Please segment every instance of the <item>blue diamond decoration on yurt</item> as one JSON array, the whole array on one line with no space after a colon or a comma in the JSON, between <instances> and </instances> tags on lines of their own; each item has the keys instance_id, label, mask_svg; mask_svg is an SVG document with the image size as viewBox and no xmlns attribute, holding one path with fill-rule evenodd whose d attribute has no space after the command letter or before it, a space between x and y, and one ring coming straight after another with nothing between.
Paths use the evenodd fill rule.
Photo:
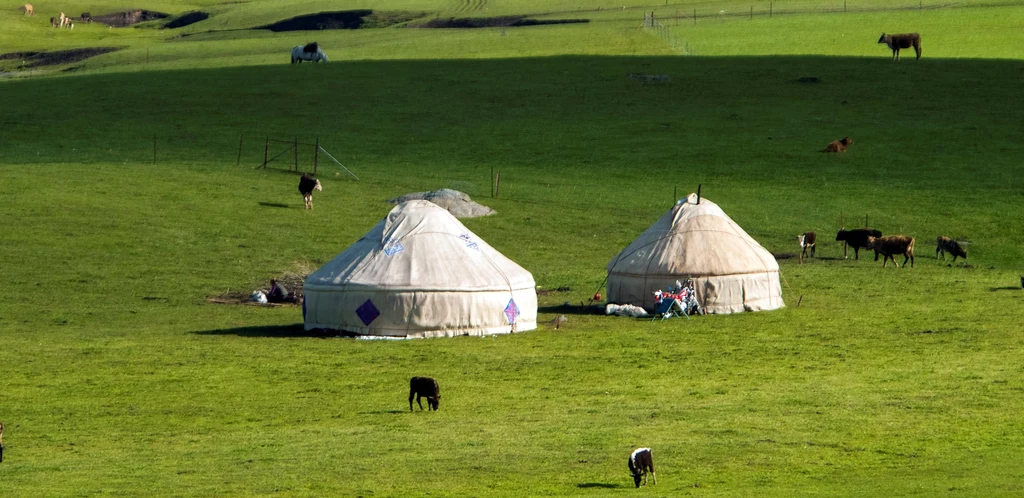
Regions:
<instances>
[{"instance_id":1,"label":"blue diamond decoration on yurt","mask_svg":"<svg viewBox=\"0 0 1024 498\"><path fill-rule=\"evenodd\" d=\"M471 236L467 233L461 235L460 238L466 242L466 247L479 251L479 247L477 243L473 241Z\"/></svg>"},{"instance_id":2,"label":"blue diamond decoration on yurt","mask_svg":"<svg viewBox=\"0 0 1024 498\"><path fill-rule=\"evenodd\" d=\"M520 310L512 298L504 310L504 312L510 324L515 324L517 318L520 314Z\"/></svg>"},{"instance_id":3,"label":"blue diamond decoration on yurt","mask_svg":"<svg viewBox=\"0 0 1024 498\"><path fill-rule=\"evenodd\" d=\"M367 299L356 311L356 313L365 325L367 326L379 316L380 312L374 305L371 300Z\"/></svg>"},{"instance_id":4,"label":"blue diamond decoration on yurt","mask_svg":"<svg viewBox=\"0 0 1024 498\"><path fill-rule=\"evenodd\" d=\"M384 247L384 253L389 257L401 252L404 250L404 246L402 245L400 241L395 241L390 243Z\"/></svg>"}]
</instances>

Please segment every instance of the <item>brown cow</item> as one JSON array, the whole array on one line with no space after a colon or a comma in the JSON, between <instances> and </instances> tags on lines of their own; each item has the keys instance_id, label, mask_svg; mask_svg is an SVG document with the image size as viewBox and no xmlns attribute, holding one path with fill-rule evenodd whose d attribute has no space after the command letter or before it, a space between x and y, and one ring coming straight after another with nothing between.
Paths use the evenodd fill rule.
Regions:
<instances>
[{"instance_id":1,"label":"brown cow","mask_svg":"<svg viewBox=\"0 0 1024 498\"><path fill-rule=\"evenodd\" d=\"M844 137L843 139L831 141L823 152L846 152L847 146L854 143L850 137Z\"/></svg>"},{"instance_id":2,"label":"brown cow","mask_svg":"<svg viewBox=\"0 0 1024 498\"><path fill-rule=\"evenodd\" d=\"M915 51L917 60L919 60L922 52L920 35L917 33L899 34L887 35L883 32L877 43L886 43L893 53L893 61L900 61L900 50L913 47Z\"/></svg>"},{"instance_id":3,"label":"brown cow","mask_svg":"<svg viewBox=\"0 0 1024 498\"><path fill-rule=\"evenodd\" d=\"M813 259L815 252L816 236L816 232L806 232L798 236L798 240L802 249L799 260L801 263L806 256L809 248L810 250L810 255Z\"/></svg>"},{"instance_id":4,"label":"brown cow","mask_svg":"<svg viewBox=\"0 0 1024 498\"><path fill-rule=\"evenodd\" d=\"M949 253L953 255L953 262L955 263L957 256L967 259L967 255L966 252L960 244L956 241L944 236L939 236L937 240L936 259L938 259L941 252L943 261L945 258L945 253Z\"/></svg>"},{"instance_id":5,"label":"brown cow","mask_svg":"<svg viewBox=\"0 0 1024 498\"><path fill-rule=\"evenodd\" d=\"M908 260L913 268L914 260L913 248L915 239L904 235L894 235L877 238L869 236L867 242L867 248L874 249L876 262L879 254L883 255L883 268L886 267L888 259L892 259L897 268L901 266L895 261L894 255L901 254L905 256L905 260L902 266L905 266Z\"/></svg>"}]
</instances>

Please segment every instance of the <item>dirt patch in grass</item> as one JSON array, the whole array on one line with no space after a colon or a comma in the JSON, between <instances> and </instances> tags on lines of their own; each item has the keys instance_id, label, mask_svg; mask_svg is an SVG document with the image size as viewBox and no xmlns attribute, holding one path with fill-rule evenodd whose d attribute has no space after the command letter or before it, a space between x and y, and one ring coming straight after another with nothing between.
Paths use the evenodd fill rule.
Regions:
<instances>
[{"instance_id":1,"label":"dirt patch in grass","mask_svg":"<svg viewBox=\"0 0 1024 498\"><path fill-rule=\"evenodd\" d=\"M530 19L523 16L501 16L499 17L433 19L420 24L412 25L409 27L424 28L484 28L507 27L517 27L562 24L589 23L589 19L560 19L544 20Z\"/></svg>"},{"instance_id":2,"label":"dirt patch in grass","mask_svg":"<svg viewBox=\"0 0 1024 498\"><path fill-rule=\"evenodd\" d=\"M120 50L120 47L98 47L92 48L73 49L47 52L15 52L0 54L0 60L20 60L24 61L23 67L28 68L73 63L78 62L99 55L115 51Z\"/></svg>"},{"instance_id":3,"label":"dirt patch in grass","mask_svg":"<svg viewBox=\"0 0 1024 498\"><path fill-rule=\"evenodd\" d=\"M158 20L170 17L169 14L153 11L138 9L133 10L118 12L96 16L93 16L93 21L105 24L114 27L125 27L144 22Z\"/></svg>"},{"instance_id":4,"label":"dirt patch in grass","mask_svg":"<svg viewBox=\"0 0 1024 498\"><path fill-rule=\"evenodd\" d=\"M265 293L269 292L270 282L270 277L252 289L230 290L218 295L206 297L207 302L219 304L228 304L262 306L300 306L304 289L304 279L316 269L309 263L296 263L296 271L287 271L275 277L279 284L283 286L289 293L294 293L295 301L280 303L258 303L249 299L255 290L261 290Z\"/></svg>"},{"instance_id":5,"label":"dirt patch in grass","mask_svg":"<svg viewBox=\"0 0 1024 498\"><path fill-rule=\"evenodd\" d=\"M326 12L300 16L288 19L253 29L266 29L274 32L293 31L307 31L333 29L357 29L382 28L400 24L423 17L423 13L403 12L377 12L366 9Z\"/></svg>"},{"instance_id":6,"label":"dirt patch in grass","mask_svg":"<svg viewBox=\"0 0 1024 498\"><path fill-rule=\"evenodd\" d=\"M171 29L175 29L187 26L207 19L210 17L209 13L198 11L193 11L184 14L165 23L163 28Z\"/></svg>"}]
</instances>

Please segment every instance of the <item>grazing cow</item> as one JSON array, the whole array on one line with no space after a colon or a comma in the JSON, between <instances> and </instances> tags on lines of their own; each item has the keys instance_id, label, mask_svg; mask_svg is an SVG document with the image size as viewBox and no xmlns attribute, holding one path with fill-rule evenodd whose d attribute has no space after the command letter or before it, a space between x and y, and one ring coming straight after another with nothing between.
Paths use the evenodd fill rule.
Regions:
<instances>
[{"instance_id":1,"label":"grazing cow","mask_svg":"<svg viewBox=\"0 0 1024 498\"><path fill-rule=\"evenodd\" d=\"M58 22L57 18L53 17L50 18L51 26L53 28L57 28L58 26Z\"/></svg>"},{"instance_id":2,"label":"grazing cow","mask_svg":"<svg viewBox=\"0 0 1024 498\"><path fill-rule=\"evenodd\" d=\"M883 32L877 43L886 43L893 53L893 61L900 61L900 50L913 47L915 51L917 60L919 60L922 52L920 35L917 33L899 34L887 35Z\"/></svg>"},{"instance_id":3,"label":"grazing cow","mask_svg":"<svg viewBox=\"0 0 1024 498\"><path fill-rule=\"evenodd\" d=\"M92 22L92 18L91 13L87 12L83 12L80 17L80 20L85 22L90 23Z\"/></svg>"},{"instance_id":4,"label":"grazing cow","mask_svg":"<svg viewBox=\"0 0 1024 498\"><path fill-rule=\"evenodd\" d=\"M887 261L891 258L897 267L901 266L896 262L894 256L900 254L905 255L904 268L908 260L913 268L914 265L914 253L913 255L914 238L902 235L893 235L878 238L874 237L868 237L868 248L874 249L876 262L879 254L883 255L883 268L886 267Z\"/></svg>"},{"instance_id":5,"label":"grazing cow","mask_svg":"<svg viewBox=\"0 0 1024 498\"><path fill-rule=\"evenodd\" d=\"M798 236L798 240L801 248L802 248L801 254L799 259L801 263L805 256L806 257L809 247L810 251L810 256L813 258L815 254L816 234L815 232L806 232Z\"/></svg>"},{"instance_id":6,"label":"grazing cow","mask_svg":"<svg viewBox=\"0 0 1024 498\"><path fill-rule=\"evenodd\" d=\"M311 174L307 173L300 178L300 180L298 188L304 199L306 209L312 209L312 193L314 190L318 191L322 191L322 186L319 180L314 178Z\"/></svg>"},{"instance_id":7,"label":"grazing cow","mask_svg":"<svg viewBox=\"0 0 1024 498\"><path fill-rule=\"evenodd\" d=\"M845 137L840 140L835 140L829 143L826 148L822 152L845 152L848 146L854 143L850 137Z\"/></svg>"},{"instance_id":8,"label":"grazing cow","mask_svg":"<svg viewBox=\"0 0 1024 498\"><path fill-rule=\"evenodd\" d=\"M862 228L864 229L844 230L837 231L836 241L845 241L849 246L854 248L855 252L855 260L859 260L859 248L868 248L867 243L868 237L883 237L880 231L868 228Z\"/></svg>"},{"instance_id":9,"label":"grazing cow","mask_svg":"<svg viewBox=\"0 0 1024 498\"><path fill-rule=\"evenodd\" d=\"M34 15L34 9L32 4L31 4L25 3L27 4L24 4L23 8L25 12L25 16L30 16Z\"/></svg>"},{"instance_id":10,"label":"grazing cow","mask_svg":"<svg viewBox=\"0 0 1024 498\"><path fill-rule=\"evenodd\" d=\"M653 484L656 485L656 477L651 450L650 448L637 448L630 456L628 462L628 466L636 487L639 488L641 485L641 479L643 479L643 484L647 485L647 473L649 472L653 480Z\"/></svg>"},{"instance_id":11,"label":"grazing cow","mask_svg":"<svg viewBox=\"0 0 1024 498\"><path fill-rule=\"evenodd\" d=\"M438 410L440 396L439 389L439 385L435 379L428 377L412 377L410 381L410 388L409 399L410 411L413 411L413 398L415 397L422 411L423 407L421 401L421 397L427 398L428 402L428 410L433 409L434 411Z\"/></svg>"},{"instance_id":12,"label":"grazing cow","mask_svg":"<svg viewBox=\"0 0 1024 498\"><path fill-rule=\"evenodd\" d=\"M967 259L967 255L966 252L960 244L956 241L944 236L937 237L936 259L938 259L941 252L942 256L942 259L945 260L945 253L949 253L953 255L953 262L955 263L957 256Z\"/></svg>"}]
</instances>

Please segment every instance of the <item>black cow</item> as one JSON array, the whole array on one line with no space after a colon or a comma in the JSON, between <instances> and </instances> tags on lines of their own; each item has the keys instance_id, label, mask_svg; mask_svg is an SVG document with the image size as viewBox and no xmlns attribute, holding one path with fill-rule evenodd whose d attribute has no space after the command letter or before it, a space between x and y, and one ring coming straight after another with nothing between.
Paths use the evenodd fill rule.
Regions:
<instances>
[{"instance_id":1,"label":"black cow","mask_svg":"<svg viewBox=\"0 0 1024 498\"><path fill-rule=\"evenodd\" d=\"M300 179L298 189L303 196L306 209L312 209L312 193L314 190L318 191L322 191L322 186L319 180L315 178L310 174L306 172Z\"/></svg>"},{"instance_id":2,"label":"black cow","mask_svg":"<svg viewBox=\"0 0 1024 498\"><path fill-rule=\"evenodd\" d=\"M654 467L652 454L650 448L637 448L630 456L628 462L629 469L634 479L635 484L638 489L641 485L641 478L643 481L643 485L647 484L647 475L648 471L653 479L653 484L656 485L656 476Z\"/></svg>"},{"instance_id":3,"label":"black cow","mask_svg":"<svg viewBox=\"0 0 1024 498\"><path fill-rule=\"evenodd\" d=\"M845 230L838 230L835 241L845 241L849 246L854 248L855 252L855 259L859 261L859 248L868 248L868 237L874 237L878 238L882 236L881 231L868 228L863 229Z\"/></svg>"},{"instance_id":4,"label":"black cow","mask_svg":"<svg viewBox=\"0 0 1024 498\"><path fill-rule=\"evenodd\" d=\"M439 392L439 385L435 379L428 377L412 377L410 383L409 403L410 407L410 411L413 411L413 398L415 397L422 411L423 407L421 401L421 397L427 398L428 402L428 412L431 408L436 411L439 405L439 400L441 396Z\"/></svg>"}]
</instances>

